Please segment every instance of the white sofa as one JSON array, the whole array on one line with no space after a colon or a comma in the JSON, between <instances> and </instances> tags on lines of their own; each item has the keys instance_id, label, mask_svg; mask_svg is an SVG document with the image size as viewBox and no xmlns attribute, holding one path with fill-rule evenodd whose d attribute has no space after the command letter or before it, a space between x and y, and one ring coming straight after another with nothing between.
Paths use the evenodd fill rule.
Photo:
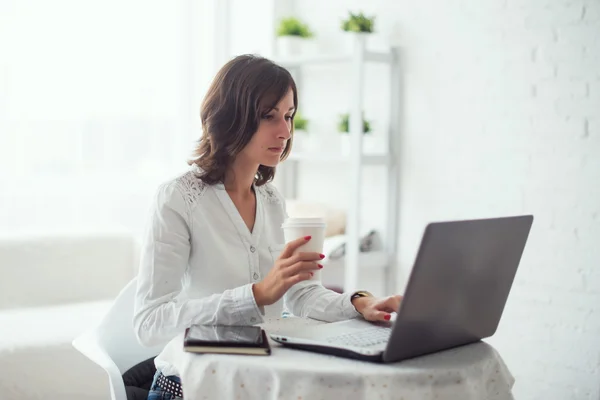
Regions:
<instances>
[{"instance_id":1,"label":"white sofa","mask_svg":"<svg viewBox=\"0 0 600 400\"><path fill-rule=\"evenodd\" d=\"M78 233L0 237L0 400L46 399L53 398L64 400L77 399L110 399L107 376L102 369L91 362L73 348L70 341L101 318L118 292L134 275L137 268L137 247L132 235L120 232L104 233Z\"/></svg>"},{"instance_id":2,"label":"white sofa","mask_svg":"<svg viewBox=\"0 0 600 400\"><path fill-rule=\"evenodd\" d=\"M131 234L123 232L97 233L72 232L63 234L0 236L0 400L27 400L55 398L63 400L80 399L110 399L107 375L104 371L74 349L70 343L73 339L101 318L119 292L135 274L137 270L139 247ZM343 281L343 262L329 262L323 274L323 283L332 287L339 287ZM369 284L367 288L373 290L373 285Z\"/></svg>"}]
</instances>

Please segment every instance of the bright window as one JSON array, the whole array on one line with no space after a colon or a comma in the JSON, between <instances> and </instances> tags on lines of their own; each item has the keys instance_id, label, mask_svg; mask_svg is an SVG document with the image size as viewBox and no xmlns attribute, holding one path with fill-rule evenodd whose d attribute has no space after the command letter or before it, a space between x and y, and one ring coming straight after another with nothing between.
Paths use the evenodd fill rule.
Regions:
<instances>
[{"instance_id":1,"label":"bright window","mask_svg":"<svg viewBox=\"0 0 600 400\"><path fill-rule=\"evenodd\" d=\"M0 232L110 228L117 226L139 229L146 216L147 207L157 183L184 169L194 142L200 135L199 108L203 92L213 72L214 46L214 5L209 1L104 0L100 1L58 0L3 0L0 4Z\"/></svg>"}]
</instances>

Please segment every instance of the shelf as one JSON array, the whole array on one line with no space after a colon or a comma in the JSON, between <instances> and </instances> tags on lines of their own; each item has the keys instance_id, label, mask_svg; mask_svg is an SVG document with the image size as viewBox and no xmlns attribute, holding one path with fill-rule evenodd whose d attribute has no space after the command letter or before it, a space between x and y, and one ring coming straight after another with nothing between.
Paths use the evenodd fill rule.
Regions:
<instances>
[{"instance_id":1,"label":"shelf","mask_svg":"<svg viewBox=\"0 0 600 400\"><path fill-rule=\"evenodd\" d=\"M324 163L346 163L350 162L350 156L338 153L326 153L304 152L301 151L297 152L292 151L292 152L286 161L306 161ZM389 165L391 162L391 157L387 154L362 154L362 163L365 165Z\"/></svg>"},{"instance_id":2,"label":"shelf","mask_svg":"<svg viewBox=\"0 0 600 400\"><path fill-rule=\"evenodd\" d=\"M399 175L397 158L398 136L397 126L401 107L401 77L399 69L400 53L399 48L392 47L388 50L378 51L367 50L365 35L353 35L352 49L348 48L347 52L340 48L339 53L311 54L283 57L274 56L273 61L293 73L299 87L303 86L303 81L314 78L312 73L337 71L340 67L348 70L349 76L341 83L348 84L350 92L345 98L350 102L347 106L351 114L360 114L364 107L364 100L369 89L365 84L368 74L374 72L381 75L382 71L371 70L366 64L378 63L388 68L391 89L386 100L390 108L390 119L389 134L385 135L385 143L368 142L366 136L359 143L354 136L345 139L323 136L322 143L316 143L313 134L311 139L299 139L291 153L282 165L284 189L283 193L286 198L299 198L298 181L302 168L314 164L325 169L339 166L348 171L350 178L347 183L348 194L347 217L344 243L352 244L343 258L332 260L327 257L323 260L327 266L323 271L324 278L327 274L334 284L350 290L359 288L359 272L381 276L384 281L385 291L392 293L396 290L397 278L395 268L390 267L396 264L397 229L398 179ZM363 168L369 166L376 166L386 169L387 190L385 212L386 227L381 229L389 235L376 249L385 249L385 251L359 252L359 248L361 223L365 221L361 217L363 196L362 190ZM330 276L327 271L335 271ZM356 149L360 145L360 150Z\"/></svg>"},{"instance_id":3,"label":"shelf","mask_svg":"<svg viewBox=\"0 0 600 400\"><path fill-rule=\"evenodd\" d=\"M387 268L389 264L389 257L387 253L383 251L373 251L371 252L363 252L359 253L358 262L359 269L380 269ZM335 260L329 260L325 259L323 262L324 267L333 268L339 267L344 268L344 264L346 259L347 258L343 257Z\"/></svg>"},{"instance_id":4,"label":"shelf","mask_svg":"<svg viewBox=\"0 0 600 400\"><path fill-rule=\"evenodd\" d=\"M337 55L303 55L291 57L274 57L273 61L286 68L298 68L303 66L335 64L344 63L350 63L353 59L352 54L339 54ZM366 51L364 60L368 62L385 63L392 63L393 57L391 53L387 52L382 52Z\"/></svg>"}]
</instances>

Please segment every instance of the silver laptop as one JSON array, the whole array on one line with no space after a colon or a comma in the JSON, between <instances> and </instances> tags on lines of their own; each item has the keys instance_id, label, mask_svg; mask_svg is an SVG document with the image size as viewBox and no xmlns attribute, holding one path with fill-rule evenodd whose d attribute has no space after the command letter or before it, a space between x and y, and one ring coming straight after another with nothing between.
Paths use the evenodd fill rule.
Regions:
<instances>
[{"instance_id":1,"label":"silver laptop","mask_svg":"<svg viewBox=\"0 0 600 400\"><path fill-rule=\"evenodd\" d=\"M357 319L303 328L288 332L269 335L272 339L286 346L311 351L376 362L395 362L472 343L493 335L498 327L533 221L533 215L431 223L425 229L417 256L399 309L389 322L373 323Z\"/></svg>"}]
</instances>

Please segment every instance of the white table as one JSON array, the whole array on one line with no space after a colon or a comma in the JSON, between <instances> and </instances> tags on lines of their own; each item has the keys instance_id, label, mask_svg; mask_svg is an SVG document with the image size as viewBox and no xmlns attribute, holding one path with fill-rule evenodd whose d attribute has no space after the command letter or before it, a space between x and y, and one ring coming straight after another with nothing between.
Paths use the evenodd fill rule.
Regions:
<instances>
[{"instance_id":1,"label":"white table","mask_svg":"<svg viewBox=\"0 0 600 400\"><path fill-rule=\"evenodd\" d=\"M393 364L376 364L286 348L272 342L272 356L251 356L200 354L183 352L183 335L179 335L170 342L165 349L165 359L173 364L180 372L185 400L231 399L238 400L273 400L286 399L301 400L324 399L347 400L385 400L389 399L418 400L432 399L443 400L503 400L514 399L511 393L514 380L500 356L489 344L482 342ZM272 333L295 326L322 323L317 321L297 318L268 320L262 327Z\"/></svg>"}]
</instances>

